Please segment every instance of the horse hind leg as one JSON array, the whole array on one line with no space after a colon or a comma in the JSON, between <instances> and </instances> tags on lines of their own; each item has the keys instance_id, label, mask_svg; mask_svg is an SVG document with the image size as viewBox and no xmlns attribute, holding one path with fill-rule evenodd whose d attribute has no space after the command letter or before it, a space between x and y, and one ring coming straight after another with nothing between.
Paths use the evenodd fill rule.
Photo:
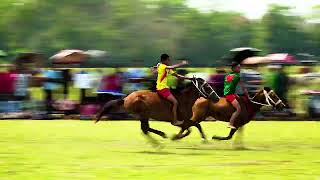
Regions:
<instances>
[{"instance_id":1,"label":"horse hind leg","mask_svg":"<svg viewBox=\"0 0 320 180\"><path fill-rule=\"evenodd\" d=\"M139 121L141 121L141 128L144 134L147 135L149 131L150 132L151 132L160 136L163 138L167 138L167 135L163 132L162 131L151 128L149 124L149 120L147 119L143 119Z\"/></svg>"},{"instance_id":2,"label":"horse hind leg","mask_svg":"<svg viewBox=\"0 0 320 180\"><path fill-rule=\"evenodd\" d=\"M238 130L236 129L231 129L229 135L225 137L215 136L212 137L212 139L219 140L229 140L233 137L234 133Z\"/></svg>"},{"instance_id":3,"label":"horse hind leg","mask_svg":"<svg viewBox=\"0 0 320 180\"><path fill-rule=\"evenodd\" d=\"M237 131L233 144L233 147L237 149L245 149L245 146L243 142L243 135L244 127L240 127Z\"/></svg>"},{"instance_id":4,"label":"horse hind leg","mask_svg":"<svg viewBox=\"0 0 320 180\"><path fill-rule=\"evenodd\" d=\"M124 101L123 99L119 99L115 100L112 100L106 103L96 115L94 118L95 119L95 123L99 122L99 121L102 117L105 113L106 114L112 110L112 109L120 106L123 105Z\"/></svg>"},{"instance_id":5,"label":"horse hind leg","mask_svg":"<svg viewBox=\"0 0 320 180\"><path fill-rule=\"evenodd\" d=\"M148 119L142 119L141 121L140 119L141 125L141 129L146 138L147 138L148 142L149 142L155 147L159 147L160 145L160 144L157 140L150 136L149 132L151 132L159 135L163 137L166 137L165 133L164 133L161 131L160 131L150 128Z\"/></svg>"},{"instance_id":6,"label":"horse hind leg","mask_svg":"<svg viewBox=\"0 0 320 180\"><path fill-rule=\"evenodd\" d=\"M149 127L149 132L150 132L154 133L162 137L163 138L168 138L166 134L163 132Z\"/></svg>"}]
</instances>

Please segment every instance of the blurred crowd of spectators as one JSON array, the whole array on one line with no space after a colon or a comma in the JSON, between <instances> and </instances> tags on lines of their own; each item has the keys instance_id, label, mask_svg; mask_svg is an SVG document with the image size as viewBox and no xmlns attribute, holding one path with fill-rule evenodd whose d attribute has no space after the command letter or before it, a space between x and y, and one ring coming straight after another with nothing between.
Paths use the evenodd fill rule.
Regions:
<instances>
[{"instance_id":1,"label":"blurred crowd of spectators","mask_svg":"<svg viewBox=\"0 0 320 180\"><path fill-rule=\"evenodd\" d=\"M123 70L117 68L113 69L81 69L63 69L55 68L42 70L35 73L23 72L13 67L8 68L2 68L0 72L0 118L10 117L12 113L26 117L43 119L50 118L51 114L59 113L66 115L79 114L85 117L89 117L98 111L99 107L104 103L109 100L121 97L134 91L144 89L154 90L156 79L156 74L154 74L147 68L131 68ZM319 73L313 73L311 67L301 67L300 74L288 74L281 65L273 65L261 71L258 67L247 68L242 71L241 78L246 84L250 95L253 96L256 91L263 86L268 86L273 88L280 98L286 102L288 109L292 109L301 98L292 99L288 99L288 95L290 91L294 91L297 85L302 84L302 87L307 87L306 84L319 83ZM194 72L189 72L185 69L179 69L178 73L184 75L201 77L207 80L213 86L217 89L217 93L221 96L223 95L223 86L224 76L229 69L225 68L214 68L212 73L200 73L193 69ZM179 80L174 78L169 78L171 88L180 89L184 87L185 82ZM35 100L31 94L42 94L41 98ZM79 94L77 99L70 100L69 97L74 95L75 93ZM300 92L296 92L296 97L300 97ZM320 90L319 89L308 89L316 92ZM55 94L62 94L57 99ZM319 106L317 99L314 106ZM300 102L300 104L306 104L306 102ZM239 88L238 94L242 93Z\"/></svg>"}]
</instances>

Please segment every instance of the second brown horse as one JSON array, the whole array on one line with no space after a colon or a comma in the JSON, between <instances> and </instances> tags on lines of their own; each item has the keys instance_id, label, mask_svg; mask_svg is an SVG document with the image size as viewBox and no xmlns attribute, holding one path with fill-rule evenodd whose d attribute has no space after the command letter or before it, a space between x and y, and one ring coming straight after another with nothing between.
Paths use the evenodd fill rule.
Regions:
<instances>
[{"instance_id":1,"label":"second brown horse","mask_svg":"<svg viewBox=\"0 0 320 180\"><path fill-rule=\"evenodd\" d=\"M272 106L280 110L285 107L281 100L273 90L267 87L265 87L257 92L254 97L250 100L245 97L239 97L239 101L242 109L240 114L235 123L236 127L239 128L243 126L249 122L254 117L255 113L259 111L262 106ZM195 103L192 109L193 113L191 120L195 123L199 123L205 119L210 116L214 118L219 121L223 121L228 122L231 116L235 109L232 106L224 97L220 98L218 102L214 102L205 98L201 97ZM225 137L214 136L213 139L222 140L227 140L231 139L234 134L238 129L231 129L229 135ZM184 132L184 128L189 128L189 126L182 128L180 132L173 138L174 140L181 139L187 135L181 134Z\"/></svg>"}]
</instances>

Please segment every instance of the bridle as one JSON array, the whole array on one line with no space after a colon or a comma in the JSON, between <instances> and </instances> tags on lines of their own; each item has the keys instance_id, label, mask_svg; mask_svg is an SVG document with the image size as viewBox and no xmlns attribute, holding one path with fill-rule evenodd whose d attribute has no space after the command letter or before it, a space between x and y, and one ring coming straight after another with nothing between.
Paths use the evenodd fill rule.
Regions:
<instances>
[{"instance_id":1,"label":"bridle","mask_svg":"<svg viewBox=\"0 0 320 180\"><path fill-rule=\"evenodd\" d=\"M275 91L271 90L268 92L265 90L263 90L263 93L265 97L266 104L264 103L262 103L254 101L254 98L258 95L256 94L253 98L249 98L252 103L264 106L270 106L275 107L281 103L283 104L282 100L279 98L280 99L276 102L270 97L271 96L269 95Z\"/></svg>"},{"instance_id":2,"label":"bridle","mask_svg":"<svg viewBox=\"0 0 320 180\"><path fill-rule=\"evenodd\" d=\"M203 79L199 78L196 78L194 75L193 78L192 83L203 97L208 99L209 98L214 94L219 100L220 98L220 97L211 86L208 82ZM261 103L253 100L257 95L257 93L254 97L250 98L249 96L250 101L255 104L257 104L263 106L268 106L275 107L281 103L284 105L281 99L279 97L279 99L276 103L269 95L275 91L271 90L268 92L265 90L263 90L263 92L265 99L266 103ZM197 80L200 79L204 82L201 83ZM205 87L209 89L209 93L205 88Z\"/></svg>"},{"instance_id":3,"label":"bridle","mask_svg":"<svg viewBox=\"0 0 320 180\"><path fill-rule=\"evenodd\" d=\"M206 98L210 98L213 93L219 100L220 98L220 97L211 86L208 82L203 79L199 78L203 81L201 85L200 84L200 83L196 77L194 75L193 78L192 82L193 84L197 89L202 96ZM209 89L209 91L205 89L205 87Z\"/></svg>"}]
</instances>

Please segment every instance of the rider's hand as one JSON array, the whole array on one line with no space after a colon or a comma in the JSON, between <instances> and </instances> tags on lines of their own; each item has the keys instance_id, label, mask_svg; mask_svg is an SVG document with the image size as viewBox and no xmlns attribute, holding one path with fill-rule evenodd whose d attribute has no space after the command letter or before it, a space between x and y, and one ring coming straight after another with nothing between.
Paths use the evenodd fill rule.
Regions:
<instances>
[{"instance_id":1,"label":"rider's hand","mask_svg":"<svg viewBox=\"0 0 320 180\"><path fill-rule=\"evenodd\" d=\"M184 60L180 63L183 65L187 65L188 63L188 61Z\"/></svg>"}]
</instances>

